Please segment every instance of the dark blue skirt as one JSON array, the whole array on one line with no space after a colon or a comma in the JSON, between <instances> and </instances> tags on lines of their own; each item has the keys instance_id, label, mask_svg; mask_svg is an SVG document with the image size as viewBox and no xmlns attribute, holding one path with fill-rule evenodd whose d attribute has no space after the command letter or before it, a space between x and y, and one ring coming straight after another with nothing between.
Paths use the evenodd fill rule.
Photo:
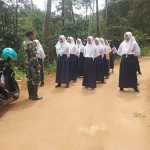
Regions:
<instances>
[{"instance_id":1,"label":"dark blue skirt","mask_svg":"<svg viewBox=\"0 0 150 150\"><path fill-rule=\"evenodd\" d=\"M99 81L103 82L104 80L104 68L102 56L100 54L100 56L96 58L96 81Z\"/></svg>"},{"instance_id":2,"label":"dark blue skirt","mask_svg":"<svg viewBox=\"0 0 150 150\"><path fill-rule=\"evenodd\" d=\"M82 86L93 88L96 88L96 62L95 58L94 60L91 58L85 58L84 68L83 79Z\"/></svg>"},{"instance_id":3,"label":"dark blue skirt","mask_svg":"<svg viewBox=\"0 0 150 150\"><path fill-rule=\"evenodd\" d=\"M69 58L69 81L76 81L78 76L78 57L76 56L77 55L71 54Z\"/></svg>"},{"instance_id":4,"label":"dark blue skirt","mask_svg":"<svg viewBox=\"0 0 150 150\"><path fill-rule=\"evenodd\" d=\"M57 66L56 79L56 83L65 84L69 83L69 67L67 55L60 56L60 54L57 59Z\"/></svg>"},{"instance_id":5,"label":"dark blue skirt","mask_svg":"<svg viewBox=\"0 0 150 150\"><path fill-rule=\"evenodd\" d=\"M78 76L83 76L84 68L84 63L85 59L82 52L81 54L80 52L80 56L78 60Z\"/></svg>"},{"instance_id":6,"label":"dark blue skirt","mask_svg":"<svg viewBox=\"0 0 150 150\"><path fill-rule=\"evenodd\" d=\"M135 58L137 71L140 72L141 71L140 68L138 57L136 56Z\"/></svg>"},{"instance_id":7,"label":"dark blue skirt","mask_svg":"<svg viewBox=\"0 0 150 150\"><path fill-rule=\"evenodd\" d=\"M114 55L112 51L110 54L110 69L114 69Z\"/></svg>"},{"instance_id":8,"label":"dark blue skirt","mask_svg":"<svg viewBox=\"0 0 150 150\"><path fill-rule=\"evenodd\" d=\"M110 61L106 60L106 55L104 55L103 59L104 71L104 76L108 77L109 67L109 62Z\"/></svg>"},{"instance_id":9,"label":"dark blue skirt","mask_svg":"<svg viewBox=\"0 0 150 150\"><path fill-rule=\"evenodd\" d=\"M137 77L136 70L137 72L136 63L136 59L134 55L128 55L126 58L126 55L123 55L122 58L120 65L119 83L119 87L122 88L137 88Z\"/></svg>"}]
</instances>

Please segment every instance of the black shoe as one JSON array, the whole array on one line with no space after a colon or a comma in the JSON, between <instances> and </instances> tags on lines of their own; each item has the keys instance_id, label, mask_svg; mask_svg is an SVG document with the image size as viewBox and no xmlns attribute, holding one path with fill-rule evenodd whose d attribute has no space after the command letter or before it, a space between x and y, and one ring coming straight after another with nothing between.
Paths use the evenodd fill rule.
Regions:
<instances>
[{"instance_id":1,"label":"black shoe","mask_svg":"<svg viewBox=\"0 0 150 150\"><path fill-rule=\"evenodd\" d=\"M109 79L108 75L107 77L106 75L106 79Z\"/></svg>"},{"instance_id":2,"label":"black shoe","mask_svg":"<svg viewBox=\"0 0 150 150\"><path fill-rule=\"evenodd\" d=\"M61 87L61 84L58 84L54 87L57 88Z\"/></svg>"},{"instance_id":3,"label":"black shoe","mask_svg":"<svg viewBox=\"0 0 150 150\"><path fill-rule=\"evenodd\" d=\"M110 73L108 73L108 76L110 76Z\"/></svg>"},{"instance_id":4,"label":"black shoe","mask_svg":"<svg viewBox=\"0 0 150 150\"><path fill-rule=\"evenodd\" d=\"M69 83L67 83L66 86L66 88L69 88Z\"/></svg>"},{"instance_id":5,"label":"black shoe","mask_svg":"<svg viewBox=\"0 0 150 150\"><path fill-rule=\"evenodd\" d=\"M138 74L142 75L141 71L139 71Z\"/></svg>"},{"instance_id":6,"label":"black shoe","mask_svg":"<svg viewBox=\"0 0 150 150\"><path fill-rule=\"evenodd\" d=\"M44 86L44 82L41 82L40 87Z\"/></svg>"},{"instance_id":7,"label":"black shoe","mask_svg":"<svg viewBox=\"0 0 150 150\"><path fill-rule=\"evenodd\" d=\"M134 88L134 91L138 93L140 93L140 91L136 88Z\"/></svg>"},{"instance_id":8,"label":"black shoe","mask_svg":"<svg viewBox=\"0 0 150 150\"><path fill-rule=\"evenodd\" d=\"M123 92L125 90L122 88L120 88L120 91Z\"/></svg>"},{"instance_id":9,"label":"black shoe","mask_svg":"<svg viewBox=\"0 0 150 150\"><path fill-rule=\"evenodd\" d=\"M101 83L106 84L106 82L105 81L101 81Z\"/></svg>"}]
</instances>

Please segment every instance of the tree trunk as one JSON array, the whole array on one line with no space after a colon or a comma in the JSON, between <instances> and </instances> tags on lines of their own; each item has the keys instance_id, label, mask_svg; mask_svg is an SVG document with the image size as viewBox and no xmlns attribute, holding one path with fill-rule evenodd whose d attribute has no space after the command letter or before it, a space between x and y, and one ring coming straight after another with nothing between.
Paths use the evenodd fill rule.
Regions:
<instances>
[{"instance_id":1,"label":"tree trunk","mask_svg":"<svg viewBox=\"0 0 150 150\"><path fill-rule=\"evenodd\" d=\"M47 0L47 8L45 20L45 29L44 33L45 37L45 42L47 54L48 61L51 63L53 63L53 56L51 48L50 39L50 33L49 29L50 25L51 9L51 0Z\"/></svg>"},{"instance_id":2,"label":"tree trunk","mask_svg":"<svg viewBox=\"0 0 150 150\"><path fill-rule=\"evenodd\" d=\"M86 21L87 19L87 12L88 8L86 4L86 6Z\"/></svg>"},{"instance_id":3,"label":"tree trunk","mask_svg":"<svg viewBox=\"0 0 150 150\"><path fill-rule=\"evenodd\" d=\"M31 3L33 7L33 0L31 0Z\"/></svg>"},{"instance_id":4,"label":"tree trunk","mask_svg":"<svg viewBox=\"0 0 150 150\"><path fill-rule=\"evenodd\" d=\"M15 23L16 31L15 29L16 33L16 37L17 36L18 28L18 2L16 0L16 19Z\"/></svg>"},{"instance_id":5,"label":"tree trunk","mask_svg":"<svg viewBox=\"0 0 150 150\"><path fill-rule=\"evenodd\" d=\"M4 27L5 26L4 23L3 13L1 11L1 15L2 27L2 39L4 39L5 32Z\"/></svg>"},{"instance_id":6,"label":"tree trunk","mask_svg":"<svg viewBox=\"0 0 150 150\"><path fill-rule=\"evenodd\" d=\"M96 0L96 16L97 28L97 37L100 37L99 26L99 18L98 5L98 0Z\"/></svg>"},{"instance_id":7,"label":"tree trunk","mask_svg":"<svg viewBox=\"0 0 150 150\"><path fill-rule=\"evenodd\" d=\"M64 27L64 0L62 0L62 27Z\"/></svg>"},{"instance_id":8,"label":"tree trunk","mask_svg":"<svg viewBox=\"0 0 150 150\"><path fill-rule=\"evenodd\" d=\"M75 19L74 14L72 0L71 3L71 10L73 23L75 24Z\"/></svg>"},{"instance_id":9,"label":"tree trunk","mask_svg":"<svg viewBox=\"0 0 150 150\"><path fill-rule=\"evenodd\" d=\"M106 39L108 39L108 11L107 4L107 0L105 0L106 7L105 5L106 9Z\"/></svg>"}]
</instances>

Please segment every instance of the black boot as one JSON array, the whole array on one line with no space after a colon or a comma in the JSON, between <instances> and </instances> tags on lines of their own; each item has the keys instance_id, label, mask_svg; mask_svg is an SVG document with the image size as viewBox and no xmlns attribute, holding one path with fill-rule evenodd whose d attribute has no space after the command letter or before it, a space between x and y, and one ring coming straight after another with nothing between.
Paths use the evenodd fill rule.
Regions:
<instances>
[{"instance_id":1,"label":"black boot","mask_svg":"<svg viewBox=\"0 0 150 150\"><path fill-rule=\"evenodd\" d=\"M32 93L33 91L32 96L33 94L32 100L41 100L42 98L43 97L39 97L37 94L38 90L38 84L34 84L36 85L32 85L32 91L33 89Z\"/></svg>"},{"instance_id":2,"label":"black boot","mask_svg":"<svg viewBox=\"0 0 150 150\"><path fill-rule=\"evenodd\" d=\"M44 86L44 82L42 80L40 86L40 87Z\"/></svg>"},{"instance_id":3,"label":"black boot","mask_svg":"<svg viewBox=\"0 0 150 150\"><path fill-rule=\"evenodd\" d=\"M30 101L32 98L32 86L31 88L32 84L31 81L27 81L27 86L29 98Z\"/></svg>"}]
</instances>

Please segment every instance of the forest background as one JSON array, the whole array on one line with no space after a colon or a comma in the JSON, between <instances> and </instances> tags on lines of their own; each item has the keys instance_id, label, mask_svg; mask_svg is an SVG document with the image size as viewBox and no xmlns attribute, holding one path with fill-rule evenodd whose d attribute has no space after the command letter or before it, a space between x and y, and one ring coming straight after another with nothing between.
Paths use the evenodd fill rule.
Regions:
<instances>
[{"instance_id":1,"label":"forest background","mask_svg":"<svg viewBox=\"0 0 150 150\"><path fill-rule=\"evenodd\" d=\"M135 37L141 48L141 54L142 56L150 54L150 0L105 0L104 6L100 10L99 5L100 0L47 0L46 6L45 10L38 9L36 5L34 5L32 0L0 0L0 53L6 47L10 47L16 50L20 59L17 62L13 63L13 67L16 73L18 79L25 76L25 70L24 59L22 49L22 43L25 39L25 32L28 30L33 30L37 38L41 43L47 56L44 63L45 69L45 73L56 72L56 59L55 44L57 43L59 35L63 34L67 37L70 36L74 37L75 41L78 38L85 39L89 35L96 37L102 37L105 39L110 39L112 40L117 49L119 45L122 42L124 33L127 31L131 31ZM52 11L52 2L57 2L55 7L55 11ZM83 14L79 14L74 10L79 10L83 9ZM118 59L117 55L115 58Z\"/></svg>"}]
</instances>

